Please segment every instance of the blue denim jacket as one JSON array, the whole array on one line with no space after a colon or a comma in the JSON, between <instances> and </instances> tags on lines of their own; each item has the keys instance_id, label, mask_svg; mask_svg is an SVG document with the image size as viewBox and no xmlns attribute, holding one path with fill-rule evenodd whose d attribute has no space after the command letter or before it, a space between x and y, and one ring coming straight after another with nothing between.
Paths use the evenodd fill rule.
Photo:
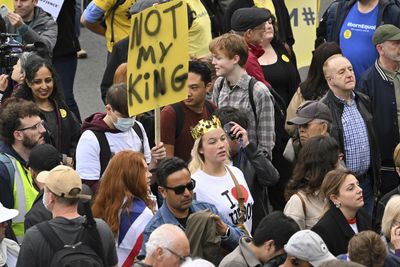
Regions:
<instances>
[{"instance_id":1,"label":"blue denim jacket","mask_svg":"<svg viewBox=\"0 0 400 267\"><path fill-rule=\"evenodd\" d=\"M145 245L147 242L151 233L157 228L163 224L171 224L179 226L182 230L186 230L178 221L168 208L165 200L162 206L146 226L143 235L143 241L141 250L139 254L140 256L144 256L146 254ZM206 202L202 202L193 200L192 204L189 208L192 214L193 213L207 209L219 216L227 224L230 229L230 234L228 238L222 239L222 247L230 251L234 250L238 246L240 237L243 235L243 232L238 228L225 220L221 214L218 211L215 206Z\"/></svg>"}]
</instances>

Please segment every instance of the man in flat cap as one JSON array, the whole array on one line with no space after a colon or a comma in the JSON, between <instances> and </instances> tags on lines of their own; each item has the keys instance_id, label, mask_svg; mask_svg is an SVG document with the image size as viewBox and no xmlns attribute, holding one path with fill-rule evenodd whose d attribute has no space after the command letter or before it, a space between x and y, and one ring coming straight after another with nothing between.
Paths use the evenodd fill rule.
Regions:
<instances>
[{"instance_id":1,"label":"man in flat cap","mask_svg":"<svg viewBox=\"0 0 400 267\"><path fill-rule=\"evenodd\" d=\"M242 36L246 42L248 46L248 57L245 66L246 72L269 87L271 87L269 83L265 79L262 69L258 61L258 57L262 56L265 52L261 45L264 35L266 31L266 23L272 23L272 14L268 10L259 8L252 7L250 8L240 8L234 12L231 18L231 27L233 32Z\"/></svg>"},{"instance_id":2,"label":"man in flat cap","mask_svg":"<svg viewBox=\"0 0 400 267\"><path fill-rule=\"evenodd\" d=\"M97 229L101 245L100 247L94 248L92 243L87 243L88 240L81 236L81 231L89 231L82 225L86 221L84 217L79 215L77 209L79 199L86 199L90 197L82 194L82 183L79 174L71 168L63 165L59 165L50 171L41 171L37 177L37 180L44 185L44 189L43 204L52 214L53 219L34 226L27 231L18 257L17 266L20 267L28 266L32 267L47 266L52 266L55 248L49 243L47 235L51 235L55 240L59 239L65 246L68 245L75 249L78 246L85 245L93 250L101 260L104 266L117 266L118 261L115 244L114 236L109 227L103 220L97 218L95 226ZM102 250L101 256L96 252Z\"/></svg>"},{"instance_id":3,"label":"man in flat cap","mask_svg":"<svg viewBox=\"0 0 400 267\"><path fill-rule=\"evenodd\" d=\"M374 65L367 70L360 80L357 86L357 90L369 96L371 101L374 112L374 127L377 135L381 156L381 174L382 184L380 190L382 195L390 191L399 185L399 177L396 172L393 160L393 153L396 146L400 141L399 127L400 121L400 73L399 69L400 59L400 28L390 24L386 24L377 28L372 40L379 56Z\"/></svg>"}]
</instances>

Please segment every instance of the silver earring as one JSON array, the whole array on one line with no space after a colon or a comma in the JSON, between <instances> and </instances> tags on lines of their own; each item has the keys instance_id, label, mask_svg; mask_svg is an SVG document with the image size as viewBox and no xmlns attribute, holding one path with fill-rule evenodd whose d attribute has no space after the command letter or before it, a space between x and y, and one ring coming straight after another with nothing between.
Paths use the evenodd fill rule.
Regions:
<instances>
[{"instance_id":1,"label":"silver earring","mask_svg":"<svg viewBox=\"0 0 400 267\"><path fill-rule=\"evenodd\" d=\"M340 202L336 203L335 204L336 208L340 208L341 204Z\"/></svg>"}]
</instances>

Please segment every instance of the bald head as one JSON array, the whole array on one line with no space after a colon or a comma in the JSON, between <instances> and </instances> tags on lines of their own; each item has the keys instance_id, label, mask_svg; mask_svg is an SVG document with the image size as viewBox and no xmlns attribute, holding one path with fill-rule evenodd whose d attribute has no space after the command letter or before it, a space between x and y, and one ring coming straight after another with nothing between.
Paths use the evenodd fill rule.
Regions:
<instances>
[{"instance_id":1,"label":"bald head","mask_svg":"<svg viewBox=\"0 0 400 267\"><path fill-rule=\"evenodd\" d=\"M324 62L323 69L324 75L329 87L333 92L337 96L343 97L343 94L350 94L355 87L355 78L352 65L348 59L341 55L333 55Z\"/></svg>"},{"instance_id":2,"label":"bald head","mask_svg":"<svg viewBox=\"0 0 400 267\"><path fill-rule=\"evenodd\" d=\"M190 247L189 242L185 234L182 229L175 225L169 224L162 225L152 232L146 245L146 256L145 263L149 264L155 267L176 267L180 266L182 257L184 258L190 256Z\"/></svg>"}]
</instances>

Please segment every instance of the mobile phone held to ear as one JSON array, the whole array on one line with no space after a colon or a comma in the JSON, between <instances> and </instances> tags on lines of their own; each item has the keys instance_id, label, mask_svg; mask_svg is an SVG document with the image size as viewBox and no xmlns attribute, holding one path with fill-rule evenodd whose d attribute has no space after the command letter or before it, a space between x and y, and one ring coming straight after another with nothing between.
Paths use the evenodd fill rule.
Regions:
<instances>
[{"instance_id":1,"label":"mobile phone held to ear","mask_svg":"<svg viewBox=\"0 0 400 267\"><path fill-rule=\"evenodd\" d=\"M4 4L3 3L0 7L0 14L2 18L5 18L9 11L8 10L7 6Z\"/></svg>"},{"instance_id":2,"label":"mobile phone held to ear","mask_svg":"<svg viewBox=\"0 0 400 267\"><path fill-rule=\"evenodd\" d=\"M233 133L231 129L233 125L234 124L228 123L226 123L223 127L223 128L225 132L229 137L232 140L238 139L242 137L241 133L238 137L234 134Z\"/></svg>"}]
</instances>

